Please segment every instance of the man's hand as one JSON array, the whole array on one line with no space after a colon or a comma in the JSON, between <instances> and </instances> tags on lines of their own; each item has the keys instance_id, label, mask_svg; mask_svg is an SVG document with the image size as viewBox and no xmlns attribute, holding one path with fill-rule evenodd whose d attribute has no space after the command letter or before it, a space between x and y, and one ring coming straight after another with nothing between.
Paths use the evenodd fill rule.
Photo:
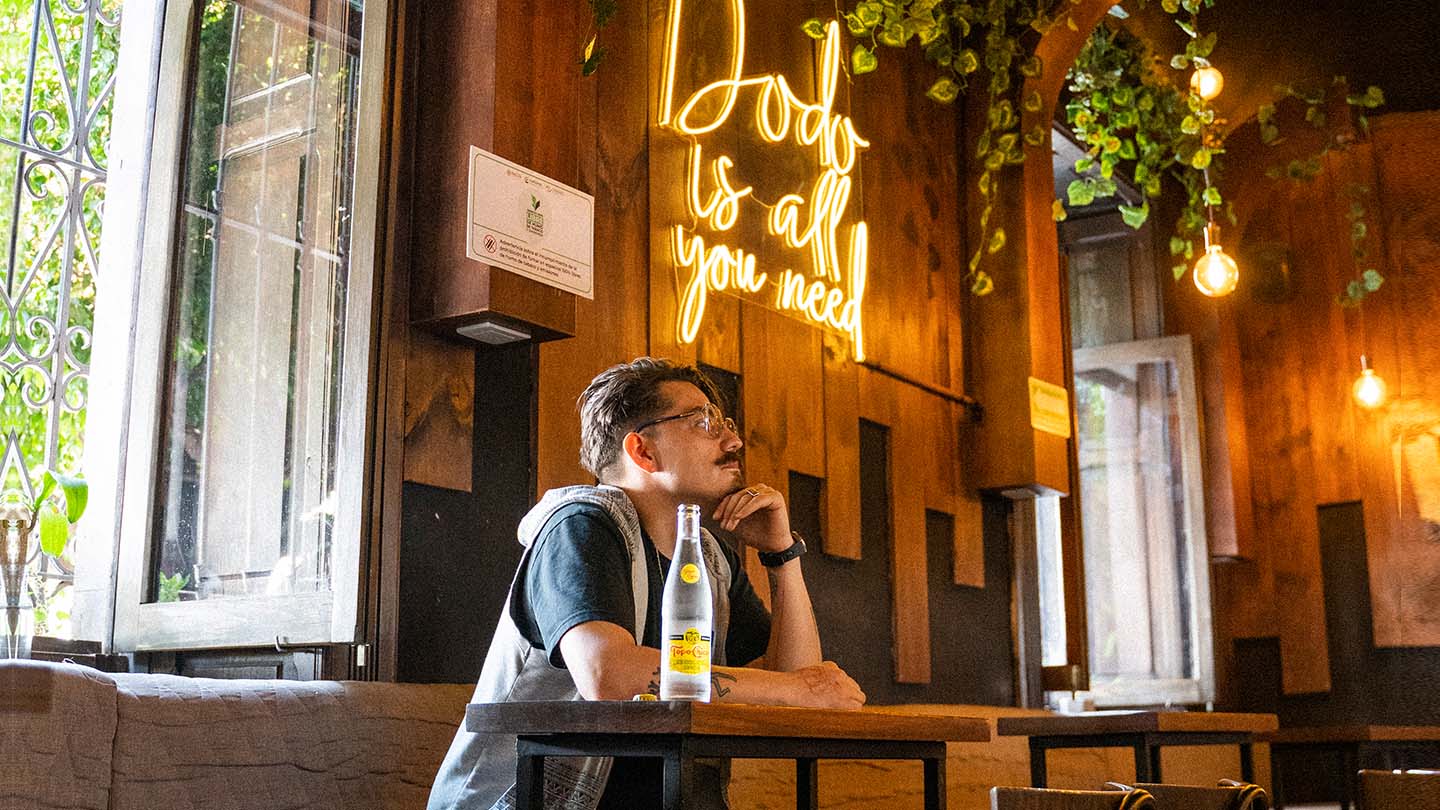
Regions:
<instances>
[{"instance_id":1,"label":"man's hand","mask_svg":"<svg viewBox=\"0 0 1440 810\"><path fill-rule=\"evenodd\" d=\"M762 552L777 552L788 548L792 542L788 513L784 499L778 491L764 484L754 484L723 497L712 516L722 528L732 533L739 542L753 547Z\"/></svg>"},{"instance_id":2,"label":"man's hand","mask_svg":"<svg viewBox=\"0 0 1440 810\"><path fill-rule=\"evenodd\" d=\"M788 702L792 705L810 707L849 710L859 709L866 702L866 696L855 681L833 662L825 661L819 664L793 671L789 674L798 680L795 691Z\"/></svg>"}]
</instances>

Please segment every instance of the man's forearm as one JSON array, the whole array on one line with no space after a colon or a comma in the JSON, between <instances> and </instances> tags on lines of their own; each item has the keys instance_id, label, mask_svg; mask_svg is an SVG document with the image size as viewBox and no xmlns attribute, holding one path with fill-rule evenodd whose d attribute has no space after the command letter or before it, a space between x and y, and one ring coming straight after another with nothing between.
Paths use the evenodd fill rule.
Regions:
<instances>
[{"instance_id":1,"label":"man's forearm","mask_svg":"<svg viewBox=\"0 0 1440 810\"><path fill-rule=\"evenodd\" d=\"M766 654L765 664L767 668L780 671L791 671L820 663L823 659L813 608L803 576L799 558L768 570L771 598L772 619L770 639Z\"/></svg>"}]
</instances>

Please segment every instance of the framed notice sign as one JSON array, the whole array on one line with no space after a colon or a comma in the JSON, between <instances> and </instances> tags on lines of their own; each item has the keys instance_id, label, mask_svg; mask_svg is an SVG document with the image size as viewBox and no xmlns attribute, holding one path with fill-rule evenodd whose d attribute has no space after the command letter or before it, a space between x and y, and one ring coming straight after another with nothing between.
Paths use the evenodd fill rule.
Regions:
<instances>
[{"instance_id":1,"label":"framed notice sign","mask_svg":"<svg viewBox=\"0 0 1440 810\"><path fill-rule=\"evenodd\" d=\"M470 151L467 236L468 257L593 300L593 197L472 145Z\"/></svg>"}]
</instances>

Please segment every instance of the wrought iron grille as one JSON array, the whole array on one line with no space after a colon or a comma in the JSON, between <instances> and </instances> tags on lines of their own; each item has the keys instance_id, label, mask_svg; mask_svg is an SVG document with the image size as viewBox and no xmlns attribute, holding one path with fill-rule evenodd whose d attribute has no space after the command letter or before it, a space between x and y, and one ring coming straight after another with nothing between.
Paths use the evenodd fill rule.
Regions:
<instances>
[{"instance_id":1,"label":"wrought iron grille","mask_svg":"<svg viewBox=\"0 0 1440 810\"><path fill-rule=\"evenodd\" d=\"M0 256L5 256L3 298L0 302L0 441L4 442L0 471L5 492L30 498L41 469L80 473L98 265L98 255L119 32L120 0L0 0L0 241ZM62 633L67 623L68 588L74 573L67 559L44 556L35 545L31 591L36 607L36 632Z\"/></svg>"}]
</instances>

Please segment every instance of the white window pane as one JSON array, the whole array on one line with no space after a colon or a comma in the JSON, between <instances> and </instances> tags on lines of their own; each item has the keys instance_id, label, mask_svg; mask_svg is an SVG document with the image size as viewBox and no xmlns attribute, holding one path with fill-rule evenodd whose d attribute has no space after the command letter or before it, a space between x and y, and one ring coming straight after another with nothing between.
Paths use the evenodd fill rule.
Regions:
<instances>
[{"instance_id":1,"label":"white window pane","mask_svg":"<svg viewBox=\"0 0 1440 810\"><path fill-rule=\"evenodd\" d=\"M345 336L350 217L357 120L359 47L360 3L341 0L302 4L250 0L206 3L200 14L177 251L155 531L155 569L149 602L328 591L330 584L340 374Z\"/></svg>"}]
</instances>

